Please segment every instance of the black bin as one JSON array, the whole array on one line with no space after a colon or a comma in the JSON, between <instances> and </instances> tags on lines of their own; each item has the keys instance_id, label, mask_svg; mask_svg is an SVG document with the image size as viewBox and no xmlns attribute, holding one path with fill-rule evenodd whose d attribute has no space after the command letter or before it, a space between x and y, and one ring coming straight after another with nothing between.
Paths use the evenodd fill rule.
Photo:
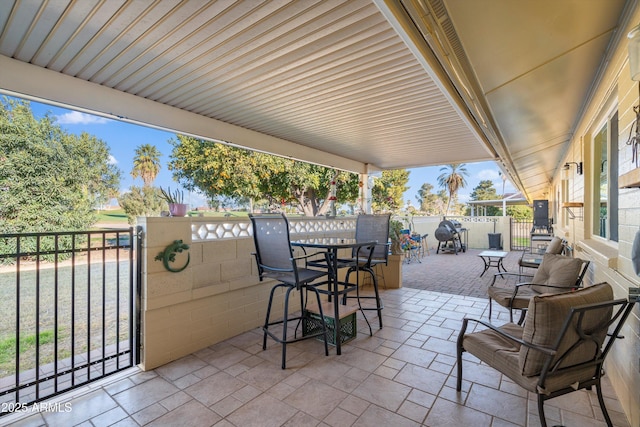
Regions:
<instances>
[{"instance_id":1,"label":"black bin","mask_svg":"<svg viewBox=\"0 0 640 427\"><path fill-rule=\"evenodd\" d=\"M502 249L501 240L501 233L488 233L489 247L489 249Z\"/></svg>"}]
</instances>

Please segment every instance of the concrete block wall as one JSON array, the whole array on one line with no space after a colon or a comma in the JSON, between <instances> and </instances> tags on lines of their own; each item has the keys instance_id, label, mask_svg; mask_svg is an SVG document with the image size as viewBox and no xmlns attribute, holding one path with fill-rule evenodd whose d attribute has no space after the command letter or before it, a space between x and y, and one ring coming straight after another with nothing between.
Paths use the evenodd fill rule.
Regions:
<instances>
[{"instance_id":1,"label":"concrete block wall","mask_svg":"<svg viewBox=\"0 0 640 427\"><path fill-rule=\"evenodd\" d=\"M142 333L143 340L142 359L142 369L151 369L261 325L264 319L271 283L259 281L254 260L251 255L254 241L249 237L192 242L191 218L140 218L139 222L144 230L143 258ZM180 240L189 245L190 263L184 271L175 274L166 270L161 262L153 259L175 240ZM186 260L186 253L176 255L175 266L182 266ZM283 305L280 295L275 307Z\"/></svg>"},{"instance_id":2,"label":"concrete block wall","mask_svg":"<svg viewBox=\"0 0 640 427\"><path fill-rule=\"evenodd\" d=\"M452 216L446 218L456 220L460 222L463 228L468 229L468 247L475 249L489 249L488 233L501 233L501 237L503 248L510 251L511 233L511 218L506 216L492 217L479 216L477 217L457 217ZM442 217L428 216L415 216L412 218L402 218L405 223L413 223L412 229L421 235L428 234L427 241L430 249L436 249L438 242L434 235L435 231L442 220Z\"/></svg>"}]
</instances>

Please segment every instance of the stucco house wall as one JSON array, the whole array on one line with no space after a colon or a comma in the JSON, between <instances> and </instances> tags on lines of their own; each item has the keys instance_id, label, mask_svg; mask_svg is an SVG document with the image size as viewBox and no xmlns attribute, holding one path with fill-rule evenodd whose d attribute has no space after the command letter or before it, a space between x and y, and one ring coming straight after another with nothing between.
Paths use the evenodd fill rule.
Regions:
<instances>
[{"instance_id":1,"label":"stucco house wall","mask_svg":"<svg viewBox=\"0 0 640 427\"><path fill-rule=\"evenodd\" d=\"M618 188L619 209L609 214L618 216L618 242L601 238L592 232L594 224L599 218L599 201L594 200L594 189L601 165L594 162L593 135L603 124L607 115L617 110L618 146L617 152L610 155L618 155L618 178L637 168L632 159L632 147L626 144L630 130L636 119L633 107L640 103L638 83L630 79L626 35L632 27L640 22L640 11L636 10L628 28L621 30L623 34L613 56L609 60L600 85L596 87L572 138L564 162L584 162L584 175L577 174L575 164L567 171L558 172L548 190L560 220L554 232L570 241L575 247L574 255L592 261L586 281L590 284L606 281L613 286L617 298L628 298L629 288L640 286L640 280L633 270L630 258L633 240L640 227L640 188ZM606 372L612 383L631 425L640 425L640 337L640 310L636 307L626 324L623 333L625 339L616 342L606 366ZM575 218L570 218L570 213L562 204L566 202L583 203L584 207L572 208Z\"/></svg>"}]
</instances>

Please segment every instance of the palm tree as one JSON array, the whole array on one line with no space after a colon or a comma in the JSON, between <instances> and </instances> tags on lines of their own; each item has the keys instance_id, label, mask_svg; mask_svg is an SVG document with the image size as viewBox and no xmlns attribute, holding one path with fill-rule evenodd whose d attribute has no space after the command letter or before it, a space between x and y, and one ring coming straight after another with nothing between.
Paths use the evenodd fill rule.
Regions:
<instances>
[{"instance_id":1,"label":"palm tree","mask_svg":"<svg viewBox=\"0 0 640 427\"><path fill-rule=\"evenodd\" d=\"M134 165L130 175L134 178L140 177L144 183L144 187L150 187L160 170L160 158L161 154L157 148L150 144L145 144L136 148L135 155L133 162Z\"/></svg>"},{"instance_id":2,"label":"palm tree","mask_svg":"<svg viewBox=\"0 0 640 427\"><path fill-rule=\"evenodd\" d=\"M446 210L446 214L448 214L452 199L457 198L457 193L460 188L466 187L467 183L464 177L469 175L464 163L460 164L450 164L445 166L440 169L442 173L437 179L440 186L447 189L449 194Z\"/></svg>"}]
</instances>

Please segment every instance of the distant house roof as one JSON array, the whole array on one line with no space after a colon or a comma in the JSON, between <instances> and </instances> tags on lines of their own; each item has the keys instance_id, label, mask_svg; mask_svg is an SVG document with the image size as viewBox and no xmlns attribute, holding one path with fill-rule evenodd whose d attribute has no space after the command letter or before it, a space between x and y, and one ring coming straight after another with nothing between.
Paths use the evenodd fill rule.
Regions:
<instances>
[{"instance_id":1,"label":"distant house roof","mask_svg":"<svg viewBox=\"0 0 640 427\"><path fill-rule=\"evenodd\" d=\"M502 207L505 205L509 206L520 205L527 206L529 204L522 194L523 193L518 192L518 193L505 194L503 198L499 199L491 200L473 200L466 203L472 206L489 206Z\"/></svg>"}]
</instances>

